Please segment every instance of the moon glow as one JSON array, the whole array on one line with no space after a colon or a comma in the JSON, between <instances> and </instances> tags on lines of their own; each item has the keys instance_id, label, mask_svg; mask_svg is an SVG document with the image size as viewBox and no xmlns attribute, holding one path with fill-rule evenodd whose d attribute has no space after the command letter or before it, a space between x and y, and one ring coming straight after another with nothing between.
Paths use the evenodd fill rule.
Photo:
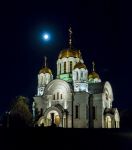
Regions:
<instances>
[{"instance_id":1,"label":"moon glow","mask_svg":"<svg viewBox=\"0 0 132 150\"><path fill-rule=\"evenodd\" d=\"M43 38L45 41L49 40L49 34L45 33L47 34L43 34Z\"/></svg>"}]
</instances>

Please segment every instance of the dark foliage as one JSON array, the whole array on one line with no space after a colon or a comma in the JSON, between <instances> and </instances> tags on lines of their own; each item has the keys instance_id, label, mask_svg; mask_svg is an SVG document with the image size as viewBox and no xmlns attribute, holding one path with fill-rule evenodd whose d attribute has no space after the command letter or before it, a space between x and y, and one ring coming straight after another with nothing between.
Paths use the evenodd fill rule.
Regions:
<instances>
[{"instance_id":1,"label":"dark foliage","mask_svg":"<svg viewBox=\"0 0 132 150\"><path fill-rule=\"evenodd\" d=\"M32 113L31 113L27 102L27 98L22 96L19 96L16 100L12 106L9 116L9 126L12 127L27 127L32 126Z\"/></svg>"}]
</instances>

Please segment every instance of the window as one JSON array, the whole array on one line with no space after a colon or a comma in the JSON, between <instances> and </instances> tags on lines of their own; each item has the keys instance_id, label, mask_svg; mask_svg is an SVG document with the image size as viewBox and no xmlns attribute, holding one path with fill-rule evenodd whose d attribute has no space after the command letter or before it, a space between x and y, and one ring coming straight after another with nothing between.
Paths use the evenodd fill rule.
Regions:
<instances>
[{"instance_id":1,"label":"window","mask_svg":"<svg viewBox=\"0 0 132 150\"><path fill-rule=\"evenodd\" d=\"M77 104L75 107L75 118L79 118L79 106Z\"/></svg>"},{"instance_id":2,"label":"window","mask_svg":"<svg viewBox=\"0 0 132 150\"><path fill-rule=\"evenodd\" d=\"M92 115L94 121L95 119L95 106L93 106L92 109Z\"/></svg>"},{"instance_id":3,"label":"window","mask_svg":"<svg viewBox=\"0 0 132 150\"><path fill-rule=\"evenodd\" d=\"M53 100L58 100L63 99L63 94L62 93L60 94L59 92L55 92L57 93L53 94Z\"/></svg>"},{"instance_id":4,"label":"window","mask_svg":"<svg viewBox=\"0 0 132 150\"><path fill-rule=\"evenodd\" d=\"M41 84L43 84L43 76L41 76Z\"/></svg>"},{"instance_id":5,"label":"window","mask_svg":"<svg viewBox=\"0 0 132 150\"><path fill-rule=\"evenodd\" d=\"M61 63L60 65L60 75L61 73Z\"/></svg>"},{"instance_id":6,"label":"window","mask_svg":"<svg viewBox=\"0 0 132 150\"><path fill-rule=\"evenodd\" d=\"M89 113L88 109L88 105L86 105L86 119L88 119L88 113Z\"/></svg>"},{"instance_id":7,"label":"window","mask_svg":"<svg viewBox=\"0 0 132 150\"><path fill-rule=\"evenodd\" d=\"M76 80L78 80L78 72L76 72L77 74L76 73L77 77Z\"/></svg>"},{"instance_id":8,"label":"window","mask_svg":"<svg viewBox=\"0 0 132 150\"><path fill-rule=\"evenodd\" d=\"M83 72L81 70L81 79L83 79Z\"/></svg>"},{"instance_id":9,"label":"window","mask_svg":"<svg viewBox=\"0 0 132 150\"><path fill-rule=\"evenodd\" d=\"M59 93L57 91L57 101L59 98Z\"/></svg>"},{"instance_id":10,"label":"window","mask_svg":"<svg viewBox=\"0 0 132 150\"><path fill-rule=\"evenodd\" d=\"M72 61L70 61L70 72L72 72Z\"/></svg>"},{"instance_id":11,"label":"window","mask_svg":"<svg viewBox=\"0 0 132 150\"><path fill-rule=\"evenodd\" d=\"M43 109L41 107L40 112L41 117L43 114Z\"/></svg>"},{"instance_id":12,"label":"window","mask_svg":"<svg viewBox=\"0 0 132 150\"><path fill-rule=\"evenodd\" d=\"M64 73L66 73L66 62L64 62Z\"/></svg>"},{"instance_id":13,"label":"window","mask_svg":"<svg viewBox=\"0 0 132 150\"><path fill-rule=\"evenodd\" d=\"M53 100L55 100L55 93L53 96Z\"/></svg>"},{"instance_id":14,"label":"window","mask_svg":"<svg viewBox=\"0 0 132 150\"><path fill-rule=\"evenodd\" d=\"M62 98L62 93L61 95L61 100Z\"/></svg>"}]
</instances>

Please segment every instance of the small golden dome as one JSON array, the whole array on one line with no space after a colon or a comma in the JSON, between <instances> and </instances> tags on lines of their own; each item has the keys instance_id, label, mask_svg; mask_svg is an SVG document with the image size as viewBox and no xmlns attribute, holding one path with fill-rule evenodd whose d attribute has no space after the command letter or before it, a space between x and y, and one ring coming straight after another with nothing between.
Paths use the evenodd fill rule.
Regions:
<instances>
[{"instance_id":1,"label":"small golden dome","mask_svg":"<svg viewBox=\"0 0 132 150\"><path fill-rule=\"evenodd\" d=\"M74 67L74 69L78 68L79 69L83 68L86 69L86 67L84 63L78 62Z\"/></svg>"},{"instance_id":2,"label":"small golden dome","mask_svg":"<svg viewBox=\"0 0 132 150\"><path fill-rule=\"evenodd\" d=\"M80 58L81 56L80 50L79 50L65 49L61 51L59 55L58 59L61 59L65 57L71 57Z\"/></svg>"},{"instance_id":3,"label":"small golden dome","mask_svg":"<svg viewBox=\"0 0 132 150\"><path fill-rule=\"evenodd\" d=\"M45 65L39 72L39 74L43 73L43 74L47 73L52 74L52 73L51 69L47 67L47 57L45 55L44 59L45 61Z\"/></svg>"},{"instance_id":4,"label":"small golden dome","mask_svg":"<svg viewBox=\"0 0 132 150\"><path fill-rule=\"evenodd\" d=\"M94 71L93 72L89 74L88 78L91 79L96 79L94 78L100 79L99 75Z\"/></svg>"},{"instance_id":5,"label":"small golden dome","mask_svg":"<svg viewBox=\"0 0 132 150\"><path fill-rule=\"evenodd\" d=\"M39 72L39 74L44 73L44 74L47 73L52 74L51 68L50 70L48 67L46 67L42 68Z\"/></svg>"},{"instance_id":6,"label":"small golden dome","mask_svg":"<svg viewBox=\"0 0 132 150\"><path fill-rule=\"evenodd\" d=\"M96 79L94 78L100 79L99 75L95 72L95 64L93 60L92 65L93 65L93 69L92 73L89 74L88 79Z\"/></svg>"}]
</instances>

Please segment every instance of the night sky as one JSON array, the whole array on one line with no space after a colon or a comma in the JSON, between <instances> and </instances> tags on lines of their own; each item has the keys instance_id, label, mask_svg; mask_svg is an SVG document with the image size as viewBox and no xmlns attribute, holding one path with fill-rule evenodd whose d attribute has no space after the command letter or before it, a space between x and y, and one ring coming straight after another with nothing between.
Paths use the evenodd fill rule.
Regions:
<instances>
[{"instance_id":1,"label":"night sky","mask_svg":"<svg viewBox=\"0 0 132 150\"><path fill-rule=\"evenodd\" d=\"M73 32L73 48L81 50L82 56L87 67L90 73L92 66L92 61L94 60L96 64L96 70L99 74L102 81L108 80L112 85L114 96L114 106L123 109L132 108L131 89L132 91L131 85L132 75L131 66L132 34L132 18L131 5L125 1L102 1L97 0L87 1L72 1L68 0L64 1L38 1L31 1L29 0L25 1L7 1L1 4L0 15L0 57L0 66L1 72L0 77L1 81L0 88L0 112L7 110L11 101L18 95L23 95L29 97L32 101L32 97L36 94L37 88L37 75L43 64L43 58L46 54L48 58L48 66L51 68L55 79L56 71L56 61L61 50L68 47L68 29L71 24ZM51 40L45 43L42 39L42 33L46 31L51 34Z\"/></svg>"}]
</instances>

